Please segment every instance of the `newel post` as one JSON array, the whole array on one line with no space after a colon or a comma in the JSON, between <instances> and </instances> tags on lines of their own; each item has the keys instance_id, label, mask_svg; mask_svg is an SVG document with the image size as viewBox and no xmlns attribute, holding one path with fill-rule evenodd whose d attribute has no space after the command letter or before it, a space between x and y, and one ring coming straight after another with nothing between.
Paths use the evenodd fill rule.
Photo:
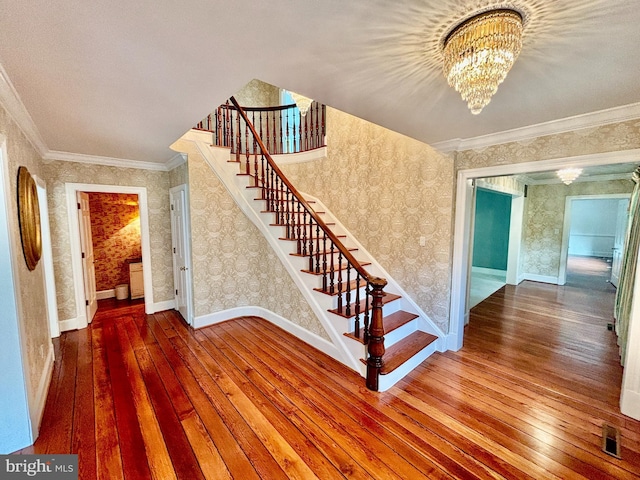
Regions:
<instances>
[{"instance_id":1,"label":"newel post","mask_svg":"<svg viewBox=\"0 0 640 480\"><path fill-rule=\"evenodd\" d=\"M372 295L372 313L369 331L366 386L371 390L378 391L378 382L381 369L383 365L383 356L385 351L384 342L384 331L382 307L382 298L384 294L383 289L387 284L386 279L377 278L371 279Z\"/></svg>"}]
</instances>

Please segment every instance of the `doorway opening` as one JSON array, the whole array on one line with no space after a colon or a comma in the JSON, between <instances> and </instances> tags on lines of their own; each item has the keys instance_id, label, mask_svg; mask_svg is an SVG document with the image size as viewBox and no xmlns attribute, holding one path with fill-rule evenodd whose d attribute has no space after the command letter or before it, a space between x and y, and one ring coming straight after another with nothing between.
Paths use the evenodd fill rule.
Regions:
<instances>
[{"instance_id":1,"label":"doorway opening","mask_svg":"<svg viewBox=\"0 0 640 480\"><path fill-rule=\"evenodd\" d=\"M137 196L139 215L138 219L140 235L140 257L143 265L151 265L151 258L147 193L146 188L108 185L82 184L69 183L65 185L66 190L67 208L70 230L71 256L76 305L77 317L70 322L66 322L60 330L80 329L86 327L90 321L90 312L88 305L89 299L86 294L81 242L81 227L78 213L78 194L82 192L89 195L93 193L130 195ZM154 313L152 277L150 267L142 270L142 280L144 295L145 313Z\"/></svg>"}]
</instances>

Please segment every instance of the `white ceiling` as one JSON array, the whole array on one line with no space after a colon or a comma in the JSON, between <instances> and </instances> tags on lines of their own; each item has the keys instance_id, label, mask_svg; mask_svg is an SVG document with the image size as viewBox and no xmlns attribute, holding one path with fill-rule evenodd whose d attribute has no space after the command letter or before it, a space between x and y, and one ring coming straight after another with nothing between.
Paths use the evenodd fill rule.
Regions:
<instances>
[{"instance_id":1,"label":"white ceiling","mask_svg":"<svg viewBox=\"0 0 640 480\"><path fill-rule=\"evenodd\" d=\"M111 0L107 1L65 0L47 2L0 0L0 77L11 83L35 125L34 130L47 151L164 163L174 157L168 146L210 111L254 78L307 95L321 102L431 144L459 138L470 138L640 102L640 3L636 0L517 0L512 2L437 0L353 0L272 0L268 2L203 0ZM448 86L440 70L439 42L446 30L476 9L494 5L518 7L526 16L523 52L492 101L479 116L471 115L457 93Z\"/></svg>"}]
</instances>

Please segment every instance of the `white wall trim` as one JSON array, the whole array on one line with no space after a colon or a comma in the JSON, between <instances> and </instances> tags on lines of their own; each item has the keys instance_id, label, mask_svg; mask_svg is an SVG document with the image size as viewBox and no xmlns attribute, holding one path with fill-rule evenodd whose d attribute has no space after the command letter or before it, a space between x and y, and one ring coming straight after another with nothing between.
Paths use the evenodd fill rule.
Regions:
<instances>
[{"instance_id":1,"label":"white wall trim","mask_svg":"<svg viewBox=\"0 0 640 480\"><path fill-rule=\"evenodd\" d=\"M570 238L572 203L574 200L589 199L591 200L620 199L630 198L630 194L599 194L595 195L583 195L567 196L565 199L565 204L563 228L562 237L560 262L558 278L558 285L565 285L566 281L566 275L569 245ZM606 252L606 255L612 256L612 252Z\"/></svg>"},{"instance_id":2,"label":"white wall trim","mask_svg":"<svg viewBox=\"0 0 640 480\"><path fill-rule=\"evenodd\" d=\"M86 325L80 326L82 320L77 318L68 319L59 321L59 327L61 333L67 331L75 330L86 327ZM85 322L87 317L84 317Z\"/></svg>"},{"instance_id":3,"label":"white wall trim","mask_svg":"<svg viewBox=\"0 0 640 480\"><path fill-rule=\"evenodd\" d=\"M523 274L523 280L527 280L536 282L552 284L558 285L559 281L558 277L528 273Z\"/></svg>"},{"instance_id":4,"label":"white wall trim","mask_svg":"<svg viewBox=\"0 0 640 480\"><path fill-rule=\"evenodd\" d=\"M41 229L42 249L41 261L43 266L44 286L47 305L47 313L50 337L55 338L59 337L60 333L58 318L58 311L55 281L55 273L53 261L52 245L50 229L46 182L42 179L34 175L34 180L36 184L39 204Z\"/></svg>"},{"instance_id":5,"label":"white wall trim","mask_svg":"<svg viewBox=\"0 0 640 480\"><path fill-rule=\"evenodd\" d=\"M32 408L30 412L32 433L34 439L36 439L38 435L41 422L43 415L49 388L52 378L54 363L54 351L53 344L49 342L49 348L45 362L45 366L39 381L34 400L35 402L34 408Z\"/></svg>"},{"instance_id":6,"label":"white wall trim","mask_svg":"<svg viewBox=\"0 0 640 480\"><path fill-rule=\"evenodd\" d=\"M220 311L197 317L194 320L194 328L197 329L209 326L242 316L255 316L263 318L278 326L288 332L335 359L343 363L341 352L334 344L312 332L269 310L258 306L246 306Z\"/></svg>"},{"instance_id":7,"label":"white wall trim","mask_svg":"<svg viewBox=\"0 0 640 480\"><path fill-rule=\"evenodd\" d=\"M115 297L115 289L107 289L109 290L105 290L96 292L96 296L97 300L101 300Z\"/></svg>"},{"instance_id":8,"label":"white wall trim","mask_svg":"<svg viewBox=\"0 0 640 480\"><path fill-rule=\"evenodd\" d=\"M167 310L171 310L175 308L175 300L168 300L166 301L154 303L152 307L154 311L150 312L145 312L148 313L154 313L163 311Z\"/></svg>"},{"instance_id":9,"label":"white wall trim","mask_svg":"<svg viewBox=\"0 0 640 480\"><path fill-rule=\"evenodd\" d=\"M477 273L490 275L497 276L506 276L507 271L505 270L488 268L484 267L472 266L472 271Z\"/></svg>"},{"instance_id":10,"label":"white wall trim","mask_svg":"<svg viewBox=\"0 0 640 480\"><path fill-rule=\"evenodd\" d=\"M301 163L313 161L320 159L327 156L327 147L326 146L302 152L271 155L275 162L279 165L283 165Z\"/></svg>"},{"instance_id":11,"label":"white wall trim","mask_svg":"<svg viewBox=\"0 0 640 480\"><path fill-rule=\"evenodd\" d=\"M482 149L494 145L527 140L543 136L568 132L586 128L590 128L640 118L640 102L626 105L555 120L480 136L464 139L458 138L432 144L432 147L442 152L461 151L475 149Z\"/></svg>"},{"instance_id":12,"label":"white wall trim","mask_svg":"<svg viewBox=\"0 0 640 480\"><path fill-rule=\"evenodd\" d=\"M168 161L165 165L165 170L170 171L179 166L187 162L187 155L182 153L176 153L172 159Z\"/></svg>"},{"instance_id":13,"label":"white wall trim","mask_svg":"<svg viewBox=\"0 0 640 480\"><path fill-rule=\"evenodd\" d=\"M464 325L464 320L468 313L466 302L466 293L468 286L468 274L470 237L473 214L472 201L473 189L470 185L473 179L494 176L514 175L553 170L563 167L583 167L636 162L640 159L640 149L625 150L598 154L593 154L520 163L459 170L457 179L453 250L451 304L450 333L454 332L458 335L460 348L462 344Z\"/></svg>"},{"instance_id":14,"label":"white wall trim","mask_svg":"<svg viewBox=\"0 0 640 480\"><path fill-rule=\"evenodd\" d=\"M640 309L640 276L636 275L627 341L626 356L624 364L622 388L621 389L620 408L622 413L635 419L640 421ZM636 271L640 272L640 256L636 265Z\"/></svg>"},{"instance_id":15,"label":"white wall trim","mask_svg":"<svg viewBox=\"0 0 640 480\"><path fill-rule=\"evenodd\" d=\"M158 171L168 171L167 163L148 162L136 160L102 156L91 155L48 150L43 156L44 161L47 163L55 161L63 161L99 165L123 168L131 168Z\"/></svg>"},{"instance_id":16,"label":"white wall trim","mask_svg":"<svg viewBox=\"0 0 640 480\"><path fill-rule=\"evenodd\" d=\"M48 149L42 137L31 116L28 112L4 68L0 64L0 101L4 106L9 114L23 132L28 140L39 154L43 156Z\"/></svg>"},{"instance_id":17,"label":"white wall trim","mask_svg":"<svg viewBox=\"0 0 640 480\"><path fill-rule=\"evenodd\" d=\"M145 296L145 313L154 313L152 309L154 304L151 265L151 255L147 193L146 187L140 187L109 185L89 184L65 183L71 253L73 280L75 293L76 311L77 316L75 328L80 329L87 327L87 318L85 304L86 299L84 289L80 240L79 222L77 211L77 192L137 194L139 202L142 260L148 267L143 269L143 277ZM61 326L61 331L68 330Z\"/></svg>"}]
</instances>

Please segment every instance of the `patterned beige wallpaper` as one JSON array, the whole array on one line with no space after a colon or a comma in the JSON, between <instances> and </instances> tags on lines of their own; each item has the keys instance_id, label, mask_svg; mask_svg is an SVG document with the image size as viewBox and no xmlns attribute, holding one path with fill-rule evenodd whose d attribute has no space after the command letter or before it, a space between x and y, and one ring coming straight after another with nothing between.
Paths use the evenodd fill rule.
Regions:
<instances>
[{"instance_id":1,"label":"patterned beige wallpaper","mask_svg":"<svg viewBox=\"0 0 640 480\"><path fill-rule=\"evenodd\" d=\"M252 107L267 107L280 105L280 89L274 86L256 79L254 79L239 90L234 96L241 106Z\"/></svg>"},{"instance_id":2,"label":"patterned beige wallpaper","mask_svg":"<svg viewBox=\"0 0 640 480\"><path fill-rule=\"evenodd\" d=\"M489 166L531 162L541 160L640 148L640 119L577 130L560 134L550 135L519 142L513 142L491 146L482 149L461 151L455 153L455 160L456 170L476 168Z\"/></svg>"},{"instance_id":3,"label":"patterned beige wallpaper","mask_svg":"<svg viewBox=\"0 0 640 480\"><path fill-rule=\"evenodd\" d=\"M22 312L22 324L24 329L28 367L28 389L32 398L37 392L38 384L45 368L45 357L40 354L40 349L42 345L44 353L48 352L50 340L44 285L44 278L42 262L38 263L34 271L29 271L23 256L17 217L17 173L19 166L25 166L31 174L44 179L42 160L27 139L2 106L0 106L0 133L7 138L7 155L9 176L7 184L11 186L10 196L12 200L9 213L14 215L11 239L17 269L18 283L17 288L20 293L20 300ZM1 275L7 275L8 271L3 271Z\"/></svg>"},{"instance_id":4,"label":"patterned beige wallpaper","mask_svg":"<svg viewBox=\"0 0 640 480\"><path fill-rule=\"evenodd\" d=\"M328 157L317 161L281 166L284 172L298 189L319 198L372 254L441 329L448 331L453 196L453 161L425 144L331 108L327 108L327 141ZM418 246L421 235L426 238L426 247Z\"/></svg>"},{"instance_id":5,"label":"patterned beige wallpaper","mask_svg":"<svg viewBox=\"0 0 640 480\"><path fill-rule=\"evenodd\" d=\"M171 247L171 233L168 190L169 186L169 172L163 172L58 161L44 164L44 171L47 179L50 215L51 232L54 239L53 256L59 315L61 321L76 318L76 308L73 288L70 246L65 187L65 183L79 183L141 187L146 187L147 191L151 252L154 303L173 300L173 277Z\"/></svg>"},{"instance_id":6,"label":"patterned beige wallpaper","mask_svg":"<svg viewBox=\"0 0 640 480\"><path fill-rule=\"evenodd\" d=\"M633 183L630 179L600 182L580 182L569 185L560 184L529 186L525 209L523 230L523 271L530 274L557 277L559 274L566 196L630 193L633 189Z\"/></svg>"},{"instance_id":7,"label":"patterned beige wallpaper","mask_svg":"<svg viewBox=\"0 0 640 480\"><path fill-rule=\"evenodd\" d=\"M189 155L188 163L190 184L191 234L195 317L241 306L262 306L326 339L329 337L284 267L263 236L236 204L222 183L200 155Z\"/></svg>"},{"instance_id":8,"label":"patterned beige wallpaper","mask_svg":"<svg viewBox=\"0 0 640 480\"><path fill-rule=\"evenodd\" d=\"M141 239L138 194L89 193L89 198L92 240L95 262L96 291L101 291L113 289L120 284L129 283L129 264L127 260L134 258L141 258Z\"/></svg>"},{"instance_id":9,"label":"patterned beige wallpaper","mask_svg":"<svg viewBox=\"0 0 640 480\"><path fill-rule=\"evenodd\" d=\"M188 175L188 169L187 162L185 162L180 165L169 172L169 180L170 178L169 184L170 188L172 188L183 184L187 184L189 180Z\"/></svg>"}]
</instances>

